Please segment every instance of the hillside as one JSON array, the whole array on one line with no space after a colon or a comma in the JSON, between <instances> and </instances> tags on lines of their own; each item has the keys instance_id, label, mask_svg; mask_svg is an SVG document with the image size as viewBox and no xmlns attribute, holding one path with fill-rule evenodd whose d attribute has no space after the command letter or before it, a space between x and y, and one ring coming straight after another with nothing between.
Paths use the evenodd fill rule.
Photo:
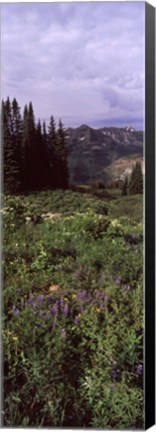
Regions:
<instances>
[{"instance_id":1,"label":"hillside","mask_svg":"<svg viewBox=\"0 0 156 432\"><path fill-rule=\"evenodd\" d=\"M106 180L123 175L129 174L132 168L134 161L139 160L143 165L143 132L134 130L132 127L118 128L113 127L111 128L106 128L94 129L86 125L83 125L77 128L70 128L66 129L66 140L68 148L69 160L70 179L71 183L86 183L93 180L98 179Z\"/></svg>"}]
</instances>

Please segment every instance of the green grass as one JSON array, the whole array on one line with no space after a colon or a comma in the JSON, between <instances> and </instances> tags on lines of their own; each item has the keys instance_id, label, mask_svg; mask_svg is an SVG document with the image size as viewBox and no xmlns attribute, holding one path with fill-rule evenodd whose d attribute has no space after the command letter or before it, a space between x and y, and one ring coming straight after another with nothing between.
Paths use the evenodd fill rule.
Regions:
<instances>
[{"instance_id":1,"label":"green grass","mask_svg":"<svg viewBox=\"0 0 156 432\"><path fill-rule=\"evenodd\" d=\"M20 197L5 196L3 210L3 251L4 284L3 292L4 308L3 342L4 346L4 425L15 427L84 427L126 429L144 428L143 413L143 267L142 196L121 197L114 200L100 199L88 194L68 191L48 191Z\"/></svg>"}]
</instances>

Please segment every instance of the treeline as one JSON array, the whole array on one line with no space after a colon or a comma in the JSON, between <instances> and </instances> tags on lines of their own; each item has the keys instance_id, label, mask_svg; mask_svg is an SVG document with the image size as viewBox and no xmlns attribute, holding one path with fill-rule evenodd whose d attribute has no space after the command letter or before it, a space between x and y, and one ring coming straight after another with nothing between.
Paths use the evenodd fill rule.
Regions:
<instances>
[{"instance_id":1,"label":"treeline","mask_svg":"<svg viewBox=\"0 0 156 432\"><path fill-rule=\"evenodd\" d=\"M56 189L54 188L64 189L68 188L69 177L67 148L65 138L65 132L61 120L59 122L57 131L53 116L51 116L47 132L45 122L41 123L40 119L36 124L32 102L25 106L23 115L22 117L20 108L16 99L10 102L9 96L6 101L2 101L2 132L3 154L3 175L4 191L8 193L15 193L35 191L46 189Z\"/></svg>"}]
</instances>

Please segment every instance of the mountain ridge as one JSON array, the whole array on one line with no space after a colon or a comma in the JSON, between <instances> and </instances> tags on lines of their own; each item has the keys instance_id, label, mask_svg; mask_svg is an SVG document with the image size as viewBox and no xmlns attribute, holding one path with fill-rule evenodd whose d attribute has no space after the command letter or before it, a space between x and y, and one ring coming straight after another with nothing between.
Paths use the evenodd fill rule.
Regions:
<instances>
[{"instance_id":1,"label":"mountain ridge","mask_svg":"<svg viewBox=\"0 0 156 432\"><path fill-rule=\"evenodd\" d=\"M124 128L114 127L104 127L95 129L85 124L83 124L75 128L70 127L65 129L66 140L67 144L69 159L70 183L85 183L99 179L104 181L111 180L112 178L126 175L131 172L132 166L136 160L140 160L143 167L143 131L137 131L131 126L125 126Z\"/></svg>"}]
</instances>

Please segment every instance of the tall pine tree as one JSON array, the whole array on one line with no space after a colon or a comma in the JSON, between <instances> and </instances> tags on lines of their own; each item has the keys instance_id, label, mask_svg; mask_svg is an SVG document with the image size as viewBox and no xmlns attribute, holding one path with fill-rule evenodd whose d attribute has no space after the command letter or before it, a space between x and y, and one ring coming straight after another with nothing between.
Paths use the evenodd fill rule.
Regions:
<instances>
[{"instance_id":1,"label":"tall pine tree","mask_svg":"<svg viewBox=\"0 0 156 432\"><path fill-rule=\"evenodd\" d=\"M18 168L19 176L18 175L19 183L19 188L23 187L22 186L22 176L21 178L22 172L22 161L21 146L23 130L23 122L21 117L20 108L15 98L14 98L12 102L12 113L13 133L13 139L15 155L16 160Z\"/></svg>"},{"instance_id":2,"label":"tall pine tree","mask_svg":"<svg viewBox=\"0 0 156 432\"><path fill-rule=\"evenodd\" d=\"M51 187L56 188L58 184L59 168L59 164L57 150L57 139L56 128L54 118L53 116L50 117L49 132L48 148L49 162L49 183Z\"/></svg>"},{"instance_id":3,"label":"tall pine tree","mask_svg":"<svg viewBox=\"0 0 156 432\"><path fill-rule=\"evenodd\" d=\"M143 192L143 176L142 172L141 163L137 161L133 168L131 174L129 184L129 193L132 194L142 194Z\"/></svg>"},{"instance_id":4,"label":"tall pine tree","mask_svg":"<svg viewBox=\"0 0 156 432\"><path fill-rule=\"evenodd\" d=\"M68 156L66 143L65 136L65 131L63 127L62 122L63 121L59 120L59 125L57 135L57 153L59 161L59 170L58 183L58 187L63 189L67 189L69 185L69 177L68 160Z\"/></svg>"},{"instance_id":5,"label":"tall pine tree","mask_svg":"<svg viewBox=\"0 0 156 432\"><path fill-rule=\"evenodd\" d=\"M36 186L35 175L36 161L35 163L36 155L36 137L35 120L33 108L31 101L28 108L26 105L24 109L23 128L22 150L23 160L23 186L24 190L28 191L31 190L35 190Z\"/></svg>"},{"instance_id":6,"label":"tall pine tree","mask_svg":"<svg viewBox=\"0 0 156 432\"><path fill-rule=\"evenodd\" d=\"M4 191L8 193L15 193L19 191L20 187L20 175L16 149L13 133L14 132L12 108L9 97L8 96L6 102L2 101L2 131L3 153L3 173Z\"/></svg>"}]
</instances>

